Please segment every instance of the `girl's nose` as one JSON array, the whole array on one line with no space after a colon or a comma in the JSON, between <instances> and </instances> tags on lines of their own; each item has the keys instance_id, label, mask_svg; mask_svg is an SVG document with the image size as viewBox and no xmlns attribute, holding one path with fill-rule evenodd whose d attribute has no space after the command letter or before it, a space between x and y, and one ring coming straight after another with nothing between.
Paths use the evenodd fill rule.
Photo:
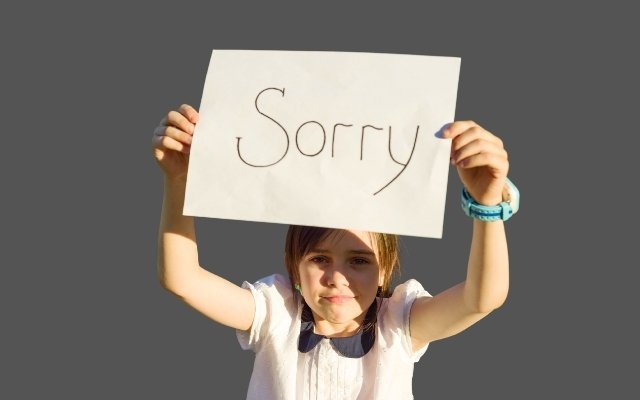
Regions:
<instances>
[{"instance_id":1,"label":"girl's nose","mask_svg":"<svg viewBox=\"0 0 640 400\"><path fill-rule=\"evenodd\" d=\"M326 281L329 286L349 286L349 280L345 270L347 266L335 265L326 271Z\"/></svg>"}]
</instances>

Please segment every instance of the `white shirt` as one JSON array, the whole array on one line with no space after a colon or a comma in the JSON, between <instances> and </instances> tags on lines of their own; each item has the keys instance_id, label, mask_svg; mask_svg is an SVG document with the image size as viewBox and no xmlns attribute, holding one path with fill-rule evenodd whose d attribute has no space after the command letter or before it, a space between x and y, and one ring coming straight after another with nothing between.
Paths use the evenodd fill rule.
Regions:
<instances>
[{"instance_id":1,"label":"white shirt","mask_svg":"<svg viewBox=\"0 0 640 400\"><path fill-rule=\"evenodd\" d=\"M396 287L391 298L382 298L376 326L376 338L373 348L361 358L347 358L336 352L328 339L324 339L311 351L304 353L298 352L298 338L300 333L302 304L292 292L289 279L276 273L253 284L244 281L242 286L250 289L254 297L256 306L253 324L248 332L236 331L242 349L252 349L256 355L248 392L247 399L318 400L364 399L368 400L413 399L412 388L413 364L418 361L429 345L413 353L409 327L409 316L412 303L417 297L430 296L416 280L410 280Z\"/></svg>"}]
</instances>

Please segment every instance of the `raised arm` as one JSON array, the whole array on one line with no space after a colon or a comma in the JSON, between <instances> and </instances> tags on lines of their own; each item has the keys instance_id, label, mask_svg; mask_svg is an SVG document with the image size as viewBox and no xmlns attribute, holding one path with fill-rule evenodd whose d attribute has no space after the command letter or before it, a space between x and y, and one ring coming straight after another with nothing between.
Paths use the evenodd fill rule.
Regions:
<instances>
[{"instance_id":1,"label":"raised arm","mask_svg":"<svg viewBox=\"0 0 640 400\"><path fill-rule=\"evenodd\" d=\"M419 298L413 303L410 319L410 327L414 350L419 348L430 342L457 334L472 325L503 304L507 295L509 283L509 268L507 244L503 221L485 222L473 219L473 233L467 271L466 280L431 298ZM502 195L509 166L507 155L501 140L472 121L462 121L451 124L444 133L444 137L452 139L452 162L456 165L462 182L474 199L484 205L498 205L502 200Z\"/></svg>"},{"instance_id":2,"label":"raised arm","mask_svg":"<svg viewBox=\"0 0 640 400\"><path fill-rule=\"evenodd\" d=\"M193 218L182 214L186 184L188 161L191 140L198 118L196 110L187 105L183 105L176 111L171 111L162 120L154 132L152 143L154 156L164 173L164 190L162 210L158 238L158 276L163 287L200 312L221 324L242 330L250 329L253 319L255 306L252 293L210 272L199 265L197 245Z\"/></svg>"}]
</instances>

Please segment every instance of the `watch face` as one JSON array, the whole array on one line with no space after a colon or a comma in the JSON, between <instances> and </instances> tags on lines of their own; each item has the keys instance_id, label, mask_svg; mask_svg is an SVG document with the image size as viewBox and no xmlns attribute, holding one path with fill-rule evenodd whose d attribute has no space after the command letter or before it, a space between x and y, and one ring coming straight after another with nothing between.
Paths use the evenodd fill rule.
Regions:
<instances>
[{"instance_id":1,"label":"watch face","mask_svg":"<svg viewBox=\"0 0 640 400\"><path fill-rule=\"evenodd\" d=\"M519 203L520 197L519 191L515 185L507 177L505 188L503 192L503 200L509 202L512 209L512 214L514 214L518 211L519 207Z\"/></svg>"}]
</instances>

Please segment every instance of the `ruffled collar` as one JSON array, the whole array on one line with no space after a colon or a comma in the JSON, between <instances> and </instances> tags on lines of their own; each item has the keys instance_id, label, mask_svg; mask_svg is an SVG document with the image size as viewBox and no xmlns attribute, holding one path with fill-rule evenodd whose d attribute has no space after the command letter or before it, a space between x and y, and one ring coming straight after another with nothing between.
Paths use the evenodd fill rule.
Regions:
<instances>
[{"instance_id":1,"label":"ruffled collar","mask_svg":"<svg viewBox=\"0 0 640 400\"><path fill-rule=\"evenodd\" d=\"M362 327L369 327L363 330L361 327L354 336L329 338L334 349L340 354L349 358L360 358L369 352L375 341L375 324L370 323L375 320L377 308L377 301L374 301L367 311ZM314 322L312 313L308 305L303 303L302 319L298 344L298 350L303 353L306 353L313 349L321 340L328 337L314 333Z\"/></svg>"}]
</instances>

